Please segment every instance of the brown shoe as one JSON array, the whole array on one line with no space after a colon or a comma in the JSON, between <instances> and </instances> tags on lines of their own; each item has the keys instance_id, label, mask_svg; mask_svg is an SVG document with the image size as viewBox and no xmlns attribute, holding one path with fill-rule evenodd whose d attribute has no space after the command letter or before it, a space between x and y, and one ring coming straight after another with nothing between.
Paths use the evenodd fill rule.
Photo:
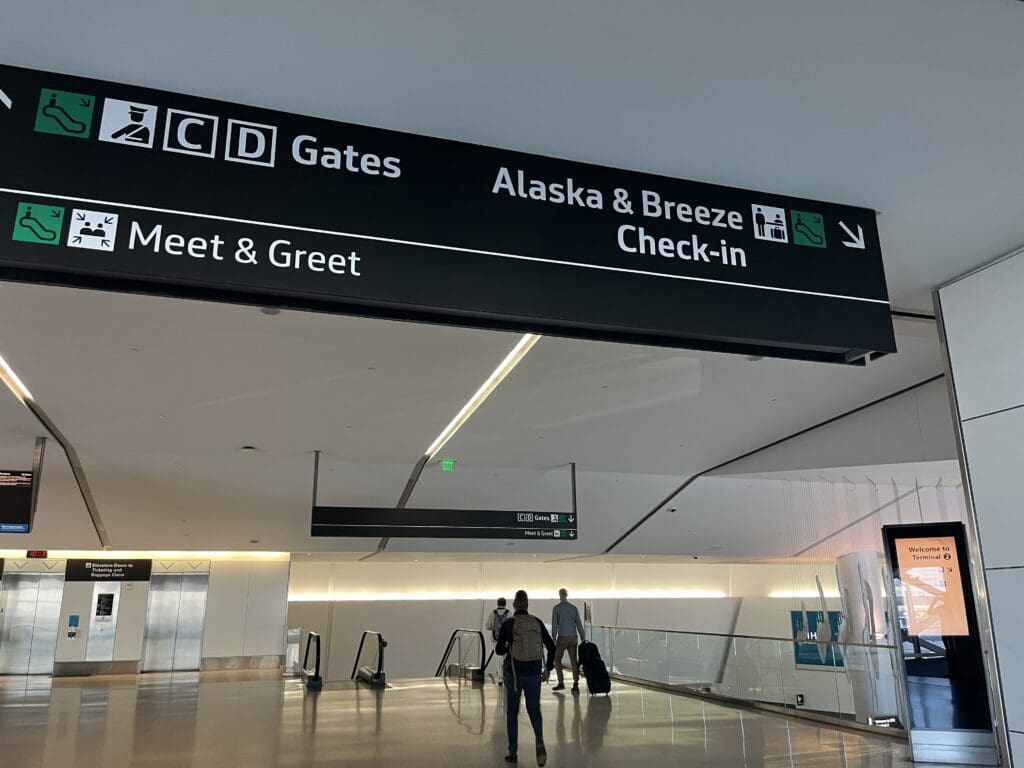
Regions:
<instances>
[{"instance_id":1,"label":"brown shoe","mask_svg":"<svg viewBox=\"0 0 1024 768\"><path fill-rule=\"evenodd\" d=\"M546 749L544 745L540 743L536 749L537 760L538 766L542 767L546 765L547 757Z\"/></svg>"}]
</instances>

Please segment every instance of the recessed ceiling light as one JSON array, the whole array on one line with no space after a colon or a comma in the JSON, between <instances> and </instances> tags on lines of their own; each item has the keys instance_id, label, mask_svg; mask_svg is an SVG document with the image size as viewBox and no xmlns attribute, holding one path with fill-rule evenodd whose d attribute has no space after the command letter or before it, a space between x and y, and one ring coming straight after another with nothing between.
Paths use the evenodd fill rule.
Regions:
<instances>
[{"instance_id":1,"label":"recessed ceiling light","mask_svg":"<svg viewBox=\"0 0 1024 768\"><path fill-rule=\"evenodd\" d=\"M261 540L259 539L251 539L248 541L252 544L256 544L260 543Z\"/></svg>"},{"instance_id":2,"label":"recessed ceiling light","mask_svg":"<svg viewBox=\"0 0 1024 768\"><path fill-rule=\"evenodd\" d=\"M749 355L744 359L751 362L756 362L760 361L764 359L764 357L760 355Z\"/></svg>"},{"instance_id":3,"label":"recessed ceiling light","mask_svg":"<svg viewBox=\"0 0 1024 768\"><path fill-rule=\"evenodd\" d=\"M240 448L241 451L246 452L255 452L258 450L255 446L249 445L245 445Z\"/></svg>"},{"instance_id":4,"label":"recessed ceiling light","mask_svg":"<svg viewBox=\"0 0 1024 768\"><path fill-rule=\"evenodd\" d=\"M281 314L281 310L279 308L271 307L264 307L260 309L261 313L267 316L277 316Z\"/></svg>"}]
</instances>

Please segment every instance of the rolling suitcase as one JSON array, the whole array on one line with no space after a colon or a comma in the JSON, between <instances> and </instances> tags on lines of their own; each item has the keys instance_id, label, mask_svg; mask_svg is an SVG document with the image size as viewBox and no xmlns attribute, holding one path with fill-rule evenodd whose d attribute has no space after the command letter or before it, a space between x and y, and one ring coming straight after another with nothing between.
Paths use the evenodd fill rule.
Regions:
<instances>
[{"instance_id":1,"label":"rolling suitcase","mask_svg":"<svg viewBox=\"0 0 1024 768\"><path fill-rule=\"evenodd\" d=\"M589 695L604 694L609 694L611 685L609 673L601 657L596 644L589 642L584 642L579 645L579 662L587 683Z\"/></svg>"}]
</instances>

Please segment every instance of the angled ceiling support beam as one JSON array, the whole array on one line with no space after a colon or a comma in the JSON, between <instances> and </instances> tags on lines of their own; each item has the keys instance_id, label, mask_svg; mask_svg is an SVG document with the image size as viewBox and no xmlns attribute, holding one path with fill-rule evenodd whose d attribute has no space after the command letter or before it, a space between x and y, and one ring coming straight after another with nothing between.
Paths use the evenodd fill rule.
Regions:
<instances>
[{"instance_id":1,"label":"angled ceiling support beam","mask_svg":"<svg viewBox=\"0 0 1024 768\"><path fill-rule=\"evenodd\" d=\"M698 478L719 470L739 461L825 426L936 381L944 378L944 374L938 374L927 379L847 411L730 459L688 477L669 494L609 546L600 554L609 554L627 538L648 521L675 497L686 489Z\"/></svg>"},{"instance_id":2,"label":"angled ceiling support beam","mask_svg":"<svg viewBox=\"0 0 1024 768\"><path fill-rule=\"evenodd\" d=\"M100 515L79 456L71 443L37 402L24 384L4 358L0 355L0 378L17 398L23 403L47 432L61 447L67 458L81 496L90 517L94 530L103 549L111 549L111 543Z\"/></svg>"},{"instance_id":3,"label":"angled ceiling support beam","mask_svg":"<svg viewBox=\"0 0 1024 768\"><path fill-rule=\"evenodd\" d=\"M396 509L405 508L426 465L436 456L528 353L542 336L528 333L523 335L512 349L449 423L435 439L415 465L396 505ZM383 553L390 541L389 537L385 537L380 540L375 551L361 558L361 562Z\"/></svg>"}]
</instances>

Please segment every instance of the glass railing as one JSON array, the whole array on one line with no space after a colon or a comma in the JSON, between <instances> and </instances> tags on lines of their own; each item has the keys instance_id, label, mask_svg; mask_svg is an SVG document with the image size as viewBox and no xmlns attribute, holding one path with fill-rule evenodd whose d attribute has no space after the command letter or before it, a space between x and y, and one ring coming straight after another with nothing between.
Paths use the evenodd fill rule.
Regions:
<instances>
[{"instance_id":1,"label":"glass railing","mask_svg":"<svg viewBox=\"0 0 1024 768\"><path fill-rule=\"evenodd\" d=\"M905 722L903 703L897 689L898 665L895 646L795 640L791 638L730 635L635 628L594 626L592 635L612 675L690 692L724 697L738 701L802 711L860 724L893 727Z\"/></svg>"}]
</instances>

